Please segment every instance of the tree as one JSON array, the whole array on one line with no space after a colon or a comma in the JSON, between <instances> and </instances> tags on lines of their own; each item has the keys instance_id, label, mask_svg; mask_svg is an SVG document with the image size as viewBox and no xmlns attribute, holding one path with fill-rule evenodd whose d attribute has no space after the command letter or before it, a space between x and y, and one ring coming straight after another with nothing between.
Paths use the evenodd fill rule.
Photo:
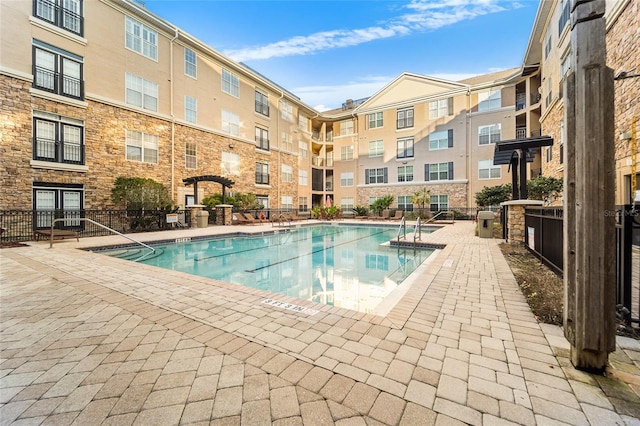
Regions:
<instances>
[{"instance_id":1,"label":"tree","mask_svg":"<svg viewBox=\"0 0 640 426\"><path fill-rule=\"evenodd\" d=\"M134 177L130 178L124 177L119 177L114 181L114 185L111 191L111 197L114 203L122 205L128 210L147 210L170 209L174 206L168 190L165 186L149 178L144 178Z\"/></svg>"},{"instance_id":2,"label":"tree","mask_svg":"<svg viewBox=\"0 0 640 426\"><path fill-rule=\"evenodd\" d=\"M551 204L552 202L556 200L563 190L563 178L556 178L549 176L545 176L539 175L527 182L528 199L541 200L547 205Z\"/></svg>"},{"instance_id":3,"label":"tree","mask_svg":"<svg viewBox=\"0 0 640 426\"><path fill-rule=\"evenodd\" d=\"M425 209L425 206L430 206L430 198L431 190L425 189L427 188L422 188L416 192L412 195L411 200L412 204L418 205L420 209Z\"/></svg>"},{"instance_id":4,"label":"tree","mask_svg":"<svg viewBox=\"0 0 640 426\"><path fill-rule=\"evenodd\" d=\"M475 198L477 206L496 206L503 202L507 201L511 199L512 189L511 184L504 184L500 185L491 187L485 187L480 191L476 193Z\"/></svg>"},{"instance_id":5,"label":"tree","mask_svg":"<svg viewBox=\"0 0 640 426\"><path fill-rule=\"evenodd\" d=\"M391 195L387 195L376 199L371 205L371 210L377 214L378 215L380 215L382 211L389 208L393 202L395 198Z\"/></svg>"}]
</instances>

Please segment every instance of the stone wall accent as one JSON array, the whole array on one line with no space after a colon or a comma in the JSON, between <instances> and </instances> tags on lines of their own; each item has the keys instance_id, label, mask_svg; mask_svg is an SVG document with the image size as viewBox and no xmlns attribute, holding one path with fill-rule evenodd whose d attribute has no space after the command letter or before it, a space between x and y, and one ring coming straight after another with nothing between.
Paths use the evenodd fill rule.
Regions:
<instances>
[{"instance_id":1,"label":"stone wall accent","mask_svg":"<svg viewBox=\"0 0 640 426\"><path fill-rule=\"evenodd\" d=\"M564 165L560 163L561 135L561 124L564 119L564 103L561 98L552 106L552 110L546 114L542 123L541 122L542 135L550 136L554 139L554 143L552 147L552 156L551 161L547 162L547 147L541 147L541 161L542 175L549 177L563 178L564 170Z\"/></svg>"},{"instance_id":2,"label":"stone wall accent","mask_svg":"<svg viewBox=\"0 0 640 426\"><path fill-rule=\"evenodd\" d=\"M372 185L369 187L366 185L358 187L358 195L356 205L360 205L369 206L369 201L370 197L380 197L388 195L394 195L394 202L393 207L397 207L397 196L410 196L424 188L431 190L432 195L449 195L449 205L451 208L460 207L467 207L468 184L462 183L431 183L427 184L423 183L417 183L414 185L401 185L403 186L389 184L384 186L378 185Z\"/></svg>"}]
</instances>

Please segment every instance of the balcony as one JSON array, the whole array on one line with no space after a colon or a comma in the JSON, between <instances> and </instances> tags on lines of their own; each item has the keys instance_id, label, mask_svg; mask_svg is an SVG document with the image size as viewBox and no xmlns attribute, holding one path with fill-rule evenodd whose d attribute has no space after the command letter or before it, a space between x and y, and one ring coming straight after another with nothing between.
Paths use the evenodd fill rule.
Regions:
<instances>
[{"instance_id":1,"label":"balcony","mask_svg":"<svg viewBox=\"0 0 640 426\"><path fill-rule=\"evenodd\" d=\"M522 109L526 108L526 93L517 93L516 96L516 111L522 110Z\"/></svg>"},{"instance_id":2,"label":"balcony","mask_svg":"<svg viewBox=\"0 0 640 426\"><path fill-rule=\"evenodd\" d=\"M516 139L525 139L527 136L527 131L526 127L519 127L517 128L516 129Z\"/></svg>"}]
</instances>

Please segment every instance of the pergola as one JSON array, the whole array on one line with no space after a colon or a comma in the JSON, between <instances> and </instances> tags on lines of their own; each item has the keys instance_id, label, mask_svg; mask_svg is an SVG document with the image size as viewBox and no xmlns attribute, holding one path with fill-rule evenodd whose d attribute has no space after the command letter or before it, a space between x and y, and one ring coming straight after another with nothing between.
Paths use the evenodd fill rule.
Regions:
<instances>
[{"instance_id":1,"label":"pergola","mask_svg":"<svg viewBox=\"0 0 640 426\"><path fill-rule=\"evenodd\" d=\"M495 143L494 165L504 165L509 164L512 171L512 200L527 199L527 181L526 164L531 162L535 159L536 148L553 145L553 138L549 136L534 137L499 141ZM519 168L520 174L518 179L518 170Z\"/></svg>"},{"instance_id":2,"label":"pergola","mask_svg":"<svg viewBox=\"0 0 640 426\"><path fill-rule=\"evenodd\" d=\"M227 178L221 176L213 175L205 175L201 176L197 176L185 178L183 179L183 183L186 185L194 184L194 204L198 204L198 193L197 188L198 182L203 181L220 183L222 186L222 202L225 203L226 193L226 188L231 188L235 182Z\"/></svg>"}]
</instances>

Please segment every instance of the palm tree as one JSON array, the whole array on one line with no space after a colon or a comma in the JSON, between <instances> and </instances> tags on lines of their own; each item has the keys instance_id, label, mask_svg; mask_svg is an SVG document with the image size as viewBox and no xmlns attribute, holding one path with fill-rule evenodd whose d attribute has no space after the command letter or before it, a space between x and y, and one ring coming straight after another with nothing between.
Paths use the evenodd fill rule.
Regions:
<instances>
[{"instance_id":1,"label":"palm tree","mask_svg":"<svg viewBox=\"0 0 640 426\"><path fill-rule=\"evenodd\" d=\"M416 192L412 195L411 200L412 204L418 205L420 209L420 215L424 212L426 206L430 206L430 196L431 190L425 189L427 188L422 188Z\"/></svg>"}]
</instances>

